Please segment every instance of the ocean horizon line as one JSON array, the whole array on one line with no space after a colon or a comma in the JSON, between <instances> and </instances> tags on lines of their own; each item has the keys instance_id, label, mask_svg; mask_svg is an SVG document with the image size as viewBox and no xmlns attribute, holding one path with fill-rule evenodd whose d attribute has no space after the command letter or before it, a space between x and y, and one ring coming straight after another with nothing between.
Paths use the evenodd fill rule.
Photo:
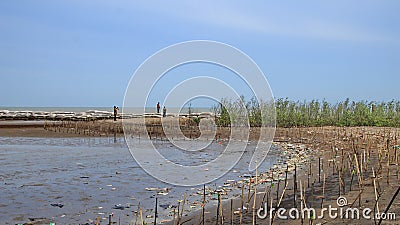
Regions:
<instances>
[{"instance_id":1,"label":"ocean horizon line","mask_svg":"<svg viewBox=\"0 0 400 225\"><path fill-rule=\"evenodd\" d=\"M10 107L0 106L0 110L17 111L38 111L53 112L57 111L68 112L86 112L92 110L102 111L106 111L113 112L113 106L105 107L43 107L25 107L21 106L15 107ZM127 111L133 113L143 113L143 107L120 107L120 112ZM185 112L189 111L189 107L166 107L168 112L171 113ZM206 112L210 112L213 107L199 107L191 106L191 112L195 113ZM144 113L156 112L156 106L152 107L145 107Z\"/></svg>"}]
</instances>

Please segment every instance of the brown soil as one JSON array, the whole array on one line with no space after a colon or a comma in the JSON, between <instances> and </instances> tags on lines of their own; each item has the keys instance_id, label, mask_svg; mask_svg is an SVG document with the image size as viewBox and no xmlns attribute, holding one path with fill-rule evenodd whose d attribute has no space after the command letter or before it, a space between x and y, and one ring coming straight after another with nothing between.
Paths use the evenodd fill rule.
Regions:
<instances>
[{"instance_id":1,"label":"brown soil","mask_svg":"<svg viewBox=\"0 0 400 225\"><path fill-rule=\"evenodd\" d=\"M400 224L400 193L394 200L392 205L388 208L390 202L400 184L399 151L393 147L399 144L398 135L400 130L395 128L355 127L349 128L327 127L320 127L316 128L277 128L274 142L303 144L308 147L318 150L318 154L310 156L309 163L298 168L296 181L297 189L295 194L293 175L287 182L287 186L285 190L285 182L281 180L280 185L275 184L272 188L264 185L257 188L257 195L255 213L265 203L272 204L274 208L283 208L287 209L296 208L301 212L301 202L309 207L315 209L317 217L321 215L321 207L328 208L338 208L337 200L339 196L346 197L348 204L342 208L344 213L349 208L358 209L360 213L359 219L346 218L344 214L335 218L331 218L326 210L323 217L310 220L307 215L304 220L300 219L280 219L275 216L272 224L375 224L379 224L379 219L374 220L374 215L378 210L382 214L388 207L387 216L396 216L396 220L382 220L382 224ZM269 224L270 218L260 219L253 215L254 198L247 199L248 188L244 195L246 209L241 218L238 210L241 206L240 196L233 200L233 219L231 223L231 202L227 201L222 203L224 221L223 224ZM217 207L206 207L205 224L222 224L221 216L216 221ZM198 224L202 221L201 211L181 219L181 224ZM364 219L361 211L367 208L371 209L370 215L371 219ZM300 184L303 191L303 201L300 192ZM282 200L279 207L276 206L282 196ZM379 200L376 208L376 196ZM253 183L251 190L255 187ZM357 169L358 163L359 173Z\"/></svg>"}]
</instances>

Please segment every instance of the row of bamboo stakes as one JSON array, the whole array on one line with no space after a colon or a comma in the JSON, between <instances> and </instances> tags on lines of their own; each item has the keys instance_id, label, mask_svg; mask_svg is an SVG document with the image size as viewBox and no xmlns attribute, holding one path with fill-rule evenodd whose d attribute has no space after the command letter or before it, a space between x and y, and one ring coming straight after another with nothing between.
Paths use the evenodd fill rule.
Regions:
<instances>
[{"instance_id":1,"label":"row of bamboo stakes","mask_svg":"<svg viewBox=\"0 0 400 225\"><path fill-rule=\"evenodd\" d=\"M302 166L306 173L307 183L298 177L297 164L292 174L293 180L292 190L293 204L296 208L300 204L300 208L309 207L316 203L313 199L319 200L319 207L323 209L325 199L335 199L344 195L352 191L358 192L356 197L352 202L348 203L348 207L353 207L357 202L359 207L363 206L363 195L365 188L366 182L372 182L374 194L374 214L381 214L382 210L379 206L379 200L383 191L381 185L382 179L388 186L391 182L392 177L396 177L394 182L398 186L400 179L400 172L399 162L400 158L398 140L398 130L389 128L377 129L378 133L371 133L365 132L365 128L353 128L349 130L345 128L333 128L329 129L319 128L295 128L291 129L285 129L286 137L296 137L290 142L312 144L317 140L315 133L303 131L322 131L323 143L331 142L332 148L324 151L318 158L318 160L312 159L305 165ZM269 204L270 210L275 203L275 208L279 208L284 198L288 193L288 165L285 173L284 184L283 188L280 187L281 180L265 186L265 190L263 195L259 204L257 204L258 198L256 196L259 177L257 170L255 177L249 180L247 192L247 200L245 200L245 185L241 185L241 204L239 216L239 221L234 220L233 211L233 201L231 198L230 216L230 224L243 224L243 218L245 213L251 213L252 223L253 225L257 224L257 220L256 211L260 205ZM335 196L326 192L326 181L328 177L332 178L336 177L338 190ZM219 196L216 217L216 224L224 224L225 218L223 215L222 204ZM386 206L384 213L387 214L390 208L400 191L400 186L393 195L390 202ZM323 186L319 194L314 192L317 183ZM270 224L273 224L277 214L276 211L270 219ZM328 140L329 132L334 132L334 138ZM314 218L309 218L308 224L313 224ZM380 220L374 222L378 225L383 221L381 217ZM317 174L314 173L313 167L317 168ZM276 184L275 197L272 195ZM301 224L305 223L304 218L301 218ZM251 211L247 211L250 207ZM310 135L303 135L307 133Z\"/></svg>"},{"instance_id":2,"label":"row of bamboo stakes","mask_svg":"<svg viewBox=\"0 0 400 225\"><path fill-rule=\"evenodd\" d=\"M278 208L282 203L285 195L291 194L293 198L293 206L297 207L300 202L300 208L313 205L312 199L320 200L319 205L323 209L326 197L326 181L327 177L337 179L337 198L352 191L358 191L357 197L348 205L352 207L357 201L360 208L363 204L363 194L366 182L371 182L374 190L374 209L378 214L382 211L380 207L379 200L382 193L381 183L383 179L389 185L392 181L393 174L397 178L394 182L398 184L400 178L398 136L398 129L390 128L363 128L317 127L315 128L295 128L277 129L276 136L277 141L283 141L291 143L300 143L321 150L321 154L317 159L310 159L306 172L307 183L301 179L297 171L297 164L291 175L293 182L290 193L288 177L288 168L285 172L284 185L281 189L281 180L266 185L261 201L257 202L257 188L260 184L259 180L260 176L257 170L254 177L250 179L247 186L241 185L240 209L239 218L234 218L234 200L230 199L230 224L236 224L237 219L239 224L243 224L244 215L251 209L252 225L256 224L257 218L256 213L257 207L266 203L272 208L273 204ZM74 121L63 121L59 122L45 123L44 128L50 131L80 134L95 136L109 135L123 132L121 123ZM223 224L227 221L224 212L224 205L219 192L215 219L215 224ZM178 209L173 218L174 224L181 224L186 200L186 194L184 200L179 202ZM204 187L202 210L199 223L205 225L206 192ZM141 207L139 202L137 220L144 225ZM399 192L399 188L383 212L387 212ZM322 185L321 193L314 193L316 183ZM154 219L154 225L157 219L157 201ZM270 219L270 224L274 223L276 212ZM317 168L317 174L314 174L312 167ZM273 198L272 194L274 187L276 192ZM245 198L245 191L247 187L247 198ZM160 129L155 126L149 129ZM313 224L312 218L308 223ZM302 224L305 222L302 217ZM162 132L153 132L157 134Z\"/></svg>"},{"instance_id":3,"label":"row of bamboo stakes","mask_svg":"<svg viewBox=\"0 0 400 225\"><path fill-rule=\"evenodd\" d=\"M97 137L105 136L109 136L124 132L123 131L122 123L116 123L110 122L106 120L86 121L72 121L66 120L64 121L55 121L45 122L43 126L44 129L50 131L61 133L82 135L93 136L99 136Z\"/></svg>"},{"instance_id":4,"label":"row of bamboo stakes","mask_svg":"<svg viewBox=\"0 0 400 225\"><path fill-rule=\"evenodd\" d=\"M98 120L82 121L65 120L61 121L46 121L43 126L44 130L60 133L80 135L95 137L107 137L114 136L125 133L130 135L132 137L140 139L148 135L149 138L153 140L161 140L168 141L163 129L168 129L172 139L177 139L182 138L182 132L184 135L184 140L192 140L198 138L201 134L198 126L193 124L181 123L179 127L174 126L174 124L165 123L162 125L157 123L144 125L137 123L133 123L124 127L120 121L116 122L113 122L109 120ZM203 131L210 133L214 132L216 128L210 124L209 126L205 126ZM231 129L223 127L219 127L218 130L228 134ZM220 139L224 137L219 132L217 132L215 139ZM146 130L146 133L142 132Z\"/></svg>"}]
</instances>

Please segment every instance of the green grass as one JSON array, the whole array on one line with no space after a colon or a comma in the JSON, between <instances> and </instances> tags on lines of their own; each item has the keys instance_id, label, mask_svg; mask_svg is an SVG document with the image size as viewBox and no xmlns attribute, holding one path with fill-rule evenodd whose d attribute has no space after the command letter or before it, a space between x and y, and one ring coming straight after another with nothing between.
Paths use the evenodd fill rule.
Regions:
<instances>
[{"instance_id":1,"label":"green grass","mask_svg":"<svg viewBox=\"0 0 400 225\"><path fill-rule=\"evenodd\" d=\"M271 108L271 103L259 103L253 98L247 102L243 98L233 101L222 99L220 106L215 106L211 109L220 116L217 120L217 125L222 126L228 126L232 123L236 125L241 123L240 118L244 116L241 105L244 104L245 106L250 126L255 127L265 124L269 124L273 123L273 118L276 117L276 127L301 127L324 126L368 126L391 127L400 127L400 101L394 100L388 102L362 101L352 101L349 99L332 104L324 100L300 101L293 101L286 98L275 99L274 105L276 110L268 110L266 115L261 116L261 108ZM264 116L264 122L261 120Z\"/></svg>"}]
</instances>

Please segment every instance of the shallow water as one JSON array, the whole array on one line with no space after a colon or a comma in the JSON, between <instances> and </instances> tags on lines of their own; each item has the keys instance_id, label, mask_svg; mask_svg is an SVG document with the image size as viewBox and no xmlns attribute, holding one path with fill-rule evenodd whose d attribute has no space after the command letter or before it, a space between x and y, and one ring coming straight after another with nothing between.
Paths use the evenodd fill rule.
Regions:
<instances>
[{"instance_id":1,"label":"shallow water","mask_svg":"<svg viewBox=\"0 0 400 225\"><path fill-rule=\"evenodd\" d=\"M0 224L14 224L29 221L29 218L47 218L59 224L83 224L100 217L104 222L108 220L108 215L113 212L113 221L121 220L121 224L132 223L136 218L136 212L139 202L143 212L143 217L154 214L155 195L158 199L158 221L172 219L171 209L165 206L176 206L178 200L183 198L183 194L187 193L188 202L202 202L202 196L195 194L203 186L191 187L180 187L167 184L155 179L138 166L125 143L123 138L15 138L0 137L0 178L1 194L0 201ZM166 155L172 160L190 165L195 165L201 162L215 159L224 149L224 143L213 142L205 149L199 152L181 151L169 143L160 141L155 143L161 154ZM254 143L250 143L248 150L236 166L229 172L219 179L207 185L212 188L217 188L227 180L238 180L240 175L248 174L248 164L250 160ZM260 171L265 171L278 160L280 150L274 147L267 158L260 166ZM145 188L169 188L168 195L158 195L156 190L149 191ZM118 204L131 207L123 210L112 208ZM188 213L201 207L197 207L188 208ZM63 204L62 208L50 204ZM200 172L192 176L204 176ZM148 222L154 221L153 217L149 218ZM232 191L229 195L233 195L236 191Z\"/></svg>"}]
</instances>

